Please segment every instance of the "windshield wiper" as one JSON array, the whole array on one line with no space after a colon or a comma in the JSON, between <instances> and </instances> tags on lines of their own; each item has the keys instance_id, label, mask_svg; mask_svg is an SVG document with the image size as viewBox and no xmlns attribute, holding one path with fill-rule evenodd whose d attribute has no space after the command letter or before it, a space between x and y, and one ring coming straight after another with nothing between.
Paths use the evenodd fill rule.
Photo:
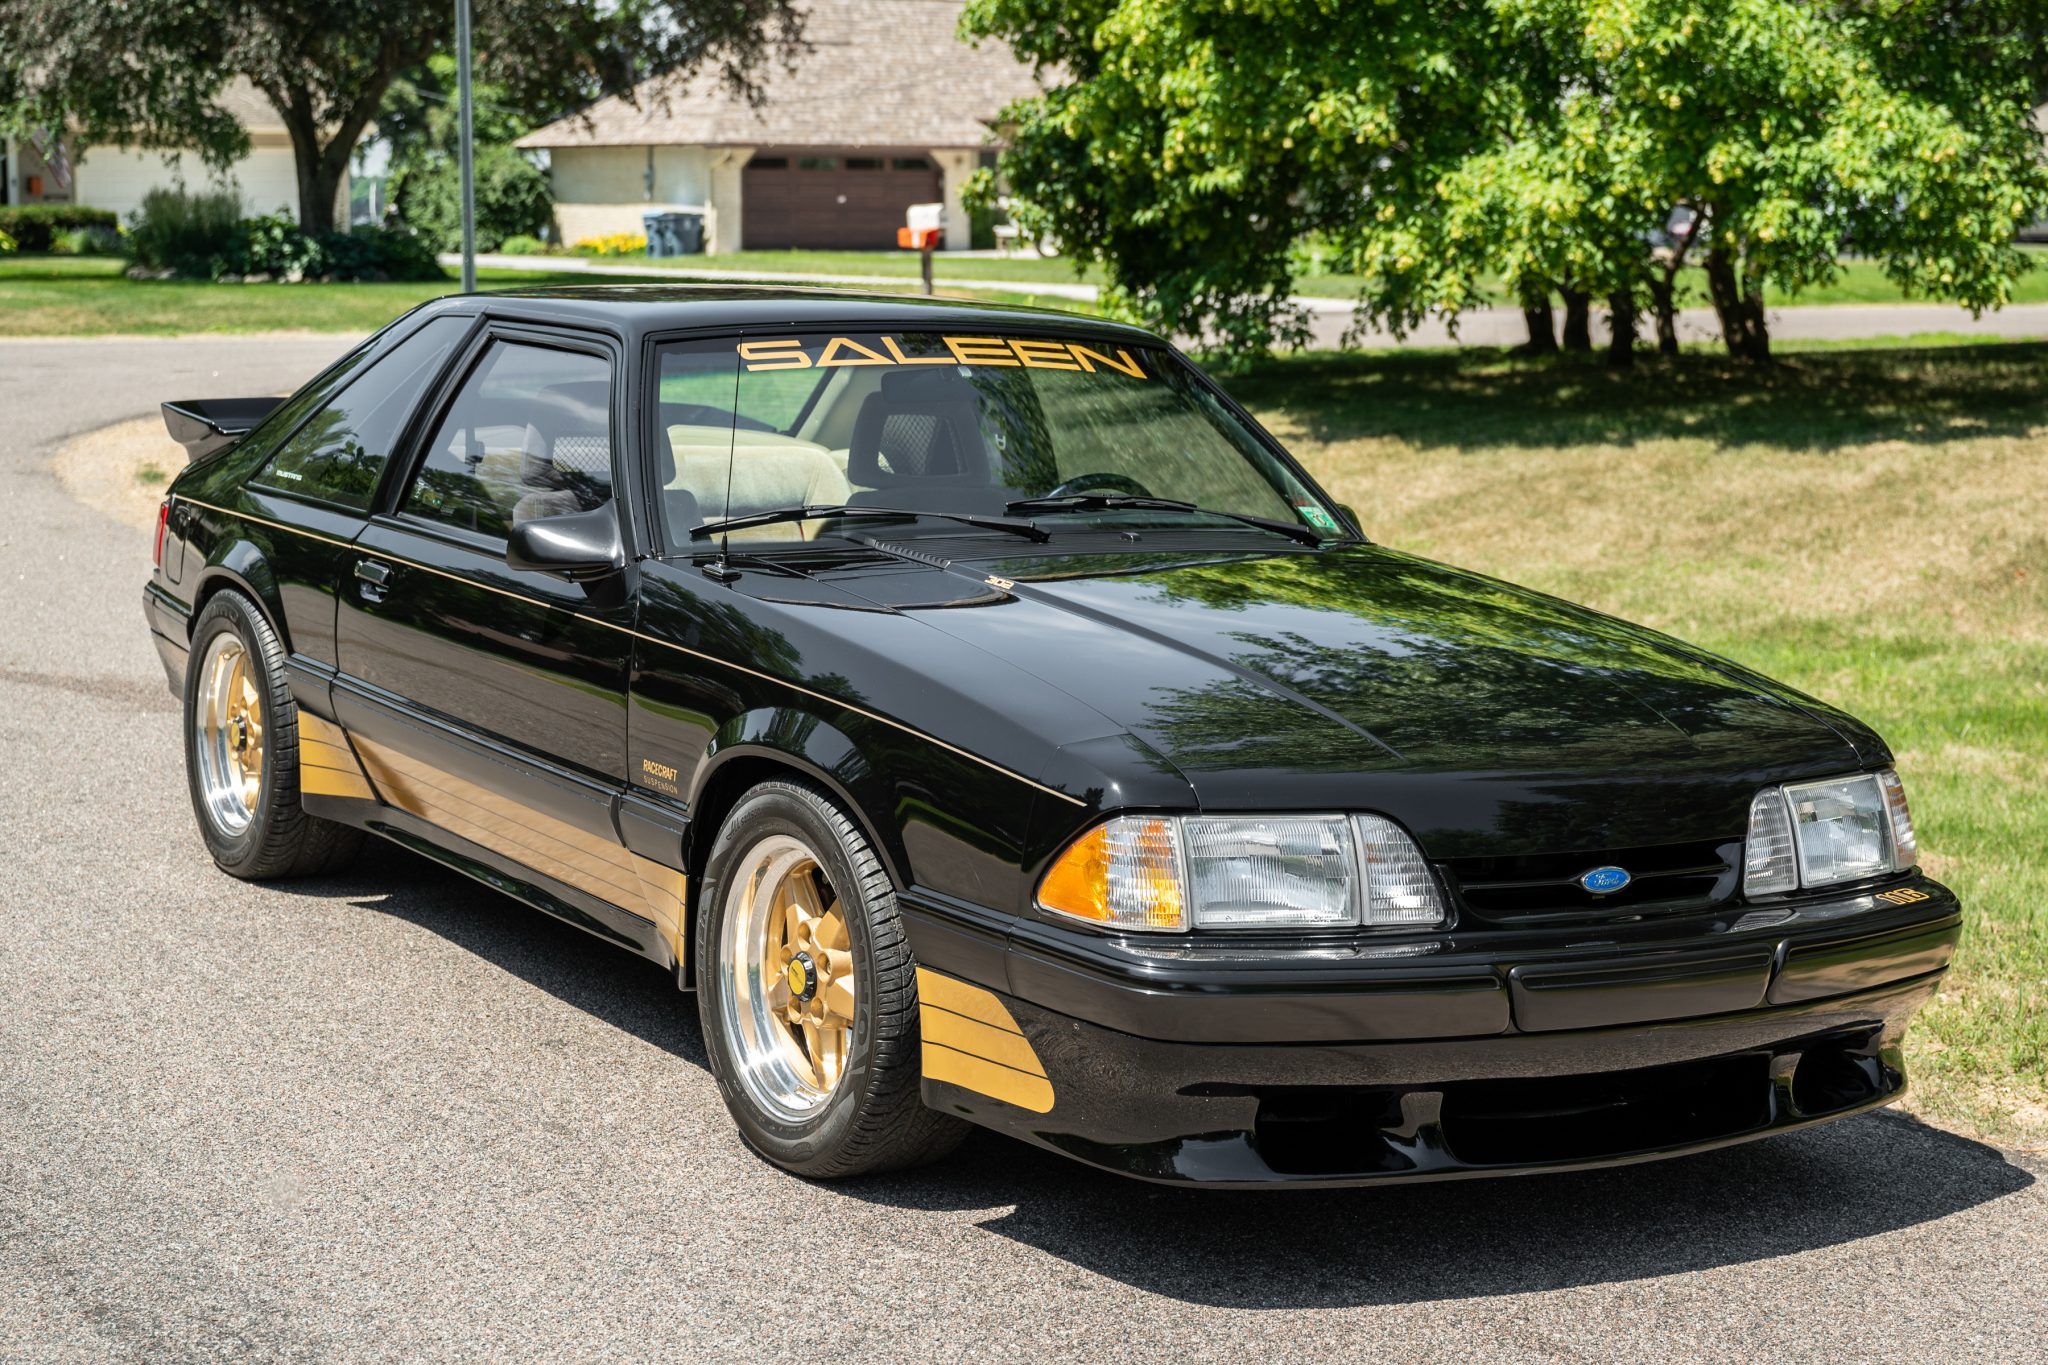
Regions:
<instances>
[{"instance_id":1,"label":"windshield wiper","mask_svg":"<svg viewBox=\"0 0 2048 1365\"><path fill-rule=\"evenodd\" d=\"M892 519L931 517L944 519L980 528L1005 532L1039 542L1049 540L1049 533L1027 520L930 510L890 508L861 505L804 505L770 510L697 526L689 533L693 539L704 539L732 531L787 522L834 518Z\"/></svg>"},{"instance_id":2,"label":"windshield wiper","mask_svg":"<svg viewBox=\"0 0 2048 1365\"><path fill-rule=\"evenodd\" d=\"M1084 493L1057 497L1042 497L1013 500L1005 505L1006 512L1039 512L1117 510L1156 510L1215 516L1281 534L1308 545L1322 545L1323 537L1311 527L1255 515L1204 508L1186 501L1128 494L1096 494Z\"/></svg>"}]
</instances>

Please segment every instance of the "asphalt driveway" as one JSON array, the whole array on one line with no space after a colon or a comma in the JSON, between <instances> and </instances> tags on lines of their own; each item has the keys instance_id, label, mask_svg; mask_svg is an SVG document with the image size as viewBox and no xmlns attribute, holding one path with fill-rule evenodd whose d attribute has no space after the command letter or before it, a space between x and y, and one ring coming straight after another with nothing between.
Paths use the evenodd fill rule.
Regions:
<instances>
[{"instance_id":1,"label":"asphalt driveway","mask_svg":"<svg viewBox=\"0 0 2048 1365\"><path fill-rule=\"evenodd\" d=\"M1616 1359L2041 1359L2048 1326L2048 1166L1891 1113L1684 1161L1613 1172L1339 1194L1199 1195L1121 1182L990 1136L931 1171L832 1187L803 1183L760 1164L734 1138L708 1076L692 1004L651 967L390 847L343 879L254 887L219 875L202 852L185 798L176 719L139 612L149 537L70 500L47 469L64 436L150 411L158 399L283 390L339 351L340 338L0 343L0 1117L0 1359L763 1357L851 1360L859 1356L1548 1357Z\"/></svg>"}]
</instances>

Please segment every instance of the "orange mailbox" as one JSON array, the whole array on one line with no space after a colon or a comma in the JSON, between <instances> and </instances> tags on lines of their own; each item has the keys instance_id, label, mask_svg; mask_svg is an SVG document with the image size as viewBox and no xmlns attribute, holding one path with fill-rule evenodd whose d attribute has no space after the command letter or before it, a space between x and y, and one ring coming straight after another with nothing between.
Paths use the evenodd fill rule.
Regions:
<instances>
[{"instance_id":1,"label":"orange mailbox","mask_svg":"<svg viewBox=\"0 0 2048 1365\"><path fill-rule=\"evenodd\" d=\"M933 294L933 253L940 243L943 232L944 206L938 203L910 204L906 212L907 225L898 229L897 240L900 248L918 250L921 254L921 271L924 294Z\"/></svg>"}]
</instances>

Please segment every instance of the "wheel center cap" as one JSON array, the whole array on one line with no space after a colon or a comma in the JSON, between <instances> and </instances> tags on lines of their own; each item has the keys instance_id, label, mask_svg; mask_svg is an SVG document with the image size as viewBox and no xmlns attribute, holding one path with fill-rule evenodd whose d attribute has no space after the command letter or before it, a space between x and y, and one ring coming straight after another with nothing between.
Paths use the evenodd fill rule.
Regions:
<instances>
[{"instance_id":1,"label":"wheel center cap","mask_svg":"<svg viewBox=\"0 0 2048 1365\"><path fill-rule=\"evenodd\" d=\"M807 953L799 953L791 961L786 972L786 980L792 994L799 1002L806 1002L814 996L818 985L818 974L815 964Z\"/></svg>"}]
</instances>

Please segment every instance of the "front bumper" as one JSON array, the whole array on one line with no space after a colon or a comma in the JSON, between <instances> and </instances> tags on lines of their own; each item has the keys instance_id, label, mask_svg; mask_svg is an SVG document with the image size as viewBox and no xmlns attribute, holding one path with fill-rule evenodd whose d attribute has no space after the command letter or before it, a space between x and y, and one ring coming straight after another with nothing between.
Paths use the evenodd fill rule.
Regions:
<instances>
[{"instance_id":1,"label":"front bumper","mask_svg":"<svg viewBox=\"0 0 2048 1365\"><path fill-rule=\"evenodd\" d=\"M1453 935L1423 943L1318 947L1224 943L1164 945L1021 922L1010 935L999 992L1020 1036L1050 1091L1039 1112L945 1080L926 1079L927 1102L1108 1170L1169 1183L1341 1185L1574 1168L1645 1160L1748 1140L1881 1106L1904 1092L1903 1031L1945 971L1960 930L1960 909L1949 890L1918 876L1878 891L1781 911L1737 910L1712 923L1604 928L1567 935Z\"/></svg>"}]
</instances>

